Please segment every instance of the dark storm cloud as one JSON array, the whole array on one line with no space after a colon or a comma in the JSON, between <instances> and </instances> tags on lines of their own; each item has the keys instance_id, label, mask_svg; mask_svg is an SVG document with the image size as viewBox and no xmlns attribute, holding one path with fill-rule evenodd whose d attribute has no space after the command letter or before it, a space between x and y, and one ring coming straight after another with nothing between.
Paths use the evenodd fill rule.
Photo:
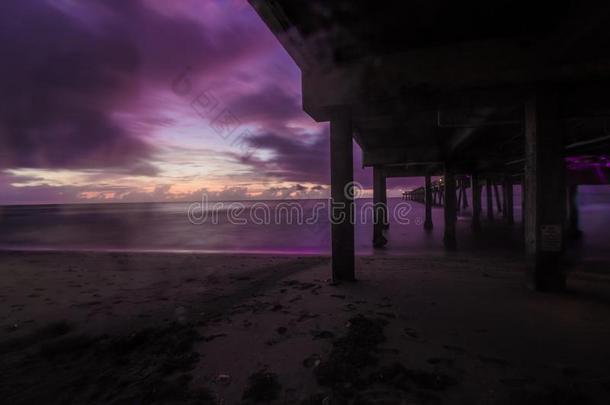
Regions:
<instances>
[{"instance_id":1,"label":"dark storm cloud","mask_svg":"<svg viewBox=\"0 0 610 405\"><path fill-rule=\"evenodd\" d=\"M133 0L106 0L101 2L111 17L104 19L107 30L118 30L136 46L140 53L144 67L143 73L148 80L167 81L187 68L192 70L193 75L201 77L208 76L216 76L220 79L227 79L221 76L226 73L231 65L268 47L270 42L260 37L261 24L253 25L251 21L239 21L240 15L229 10L217 17L225 20L212 23L213 16L206 15L205 2L201 2L201 8L193 8L191 12L192 16L199 14L207 23L186 17L159 13L143 1ZM172 3L166 2L170 9Z\"/></svg>"},{"instance_id":2,"label":"dark storm cloud","mask_svg":"<svg viewBox=\"0 0 610 405\"><path fill-rule=\"evenodd\" d=\"M256 150L264 150L271 153L271 158L264 160L259 160L251 158L245 162L252 166L254 171L272 177L287 181L304 182L327 183L329 178L328 135L324 132L316 135L311 142L303 142L302 137L294 136L289 138L270 133L261 134L252 136L249 140L252 148Z\"/></svg>"},{"instance_id":3,"label":"dark storm cloud","mask_svg":"<svg viewBox=\"0 0 610 405\"><path fill-rule=\"evenodd\" d=\"M251 43L243 40L249 26L206 30L200 23L190 19L161 14L137 0L123 1L114 0L72 4L64 8L42 1L24 1L10 0L3 2L0 20L0 54L4 55L0 68L0 89L3 98L0 113L0 168L123 168L128 173L139 175L154 175L157 171L149 161L155 150L142 134L132 133L125 124L116 118L116 113L137 110L136 97L145 95L146 87L167 87L178 70L190 65L199 75L208 74L256 50L254 38Z\"/></svg>"},{"instance_id":4,"label":"dark storm cloud","mask_svg":"<svg viewBox=\"0 0 610 405\"><path fill-rule=\"evenodd\" d=\"M251 150L261 150L270 152L271 157L267 159L254 159L255 153L242 158L242 163L250 165L254 173L261 173L266 176L273 177L286 181L318 183L319 186L312 187L311 191L324 191L322 184L329 184L330 180L329 133L327 126L325 129L318 133L303 135L293 134L289 136L280 136L274 133L265 133L251 136L248 140ZM372 171L368 168L362 168L362 154L360 149L354 142L353 147L353 168L354 180L367 189L372 187ZM395 181L389 178L388 188L400 187L406 180Z\"/></svg>"},{"instance_id":5,"label":"dark storm cloud","mask_svg":"<svg viewBox=\"0 0 610 405\"><path fill-rule=\"evenodd\" d=\"M2 151L0 167L59 168L72 168L114 166L138 167L138 171L154 172L152 167L142 168L147 163L141 162L152 150L144 141L131 136L110 118L109 111L114 101L129 85L129 77L138 67L138 55L133 47L116 33L108 33L102 36L96 36L58 11L40 2L24 2L10 1L4 3L0 29L0 53L5 56L0 67L0 88L3 98L0 114L0 147Z\"/></svg>"},{"instance_id":6,"label":"dark storm cloud","mask_svg":"<svg viewBox=\"0 0 610 405\"><path fill-rule=\"evenodd\" d=\"M15 173L15 177L0 183L0 204L11 191L17 199L27 198L56 201L77 199L86 191L96 192L96 185L119 184L134 192L131 197L140 198L138 186L124 181L123 176L159 176L157 182L165 181L163 175L171 175L173 156L165 153L164 145L153 143L175 136L177 142L182 119L192 113L189 99L177 97L172 86L177 76L186 70L190 72L191 98L202 90L211 89L223 105L236 115L244 129L258 134L247 140L252 148L268 152L251 156L244 152L245 146L230 139L225 142L237 152L227 156L250 165L252 178L322 184L329 183L328 133L319 131L301 110L297 68L253 10L244 2L207 1L179 2L156 0L40 0L32 1L8 0L3 2L0 17L0 92L0 174ZM37 182L20 189L14 185L22 179L19 168L80 171L90 184L55 186L64 180L60 175L48 185ZM231 176L230 169L219 168L216 177ZM115 193L121 198L127 191L104 188L104 192ZM155 193L153 197L172 198L171 193ZM192 141L186 133L185 142Z\"/></svg>"},{"instance_id":7,"label":"dark storm cloud","mask_svg":"<svg viewBox=\"0 0 610 405\"><path fill-rule=\"evenodd\" d=\"M286 124L289 120L302 118L305 115L301 108L300 101L300 95L296 94L289 94L283 89L276 85L272 84L264 87L258 91L247 95L238 97L233 103L229 105L229 109L244 121L260 124L266 127L278 127Z\"/></svg>"}]
</instances>

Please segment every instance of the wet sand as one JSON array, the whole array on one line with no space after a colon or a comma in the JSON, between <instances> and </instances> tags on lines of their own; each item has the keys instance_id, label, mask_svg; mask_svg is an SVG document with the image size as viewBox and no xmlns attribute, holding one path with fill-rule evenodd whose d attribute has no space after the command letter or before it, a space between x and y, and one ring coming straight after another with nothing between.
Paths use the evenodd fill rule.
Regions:
<instances>
[{"instance_id":1,"label":"wet sand","mask_svg":"<svg viewBox=\"0 0 610 405\"><path fill-rule=\"evenodd\" d=\"M603 275L584 272L582 267L569 277L569 291L562 295L533 293L523 286L523 263L519 257L475 258L465 255L414 257L358 257L358 282L333 285L329 280L329 261L327 257L303 256L88 253L0 252L0 397L12 404L266 403L291 404L395 403L508 404L610 403L610 279Z\"/></svg>"}]
</instances>

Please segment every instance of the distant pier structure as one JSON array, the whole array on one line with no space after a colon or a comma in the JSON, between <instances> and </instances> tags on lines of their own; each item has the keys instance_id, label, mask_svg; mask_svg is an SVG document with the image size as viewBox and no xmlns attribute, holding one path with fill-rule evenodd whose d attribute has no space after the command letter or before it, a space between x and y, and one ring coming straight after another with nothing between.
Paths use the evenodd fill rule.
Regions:
<instances>
[{"instance_id":1,"label":"distant pier structure","mask_svg":"<svg viewBox=\"0 0 610 405\"><path fill-rule=\"evenodd\" d=\"M508 224L514 224L514 196L513 191L514 179L509 176L501 180L502 196L499 192L498 181L489 180L485 182L487 193L487 218L494 220L494 198L497 212L501 214ZM445 183L442 177L433 182L428 174L425 178L425 185L402 193L403 200L415 201L426 205L424 228L432 229L431 207L444 207ZM469 208L468 189L472 189L472 227L476 230L480 229L481 201L481 186L478 176L457 176L455 188L457 193L456 212Z\"/></svg>"},{"instance_id":2,"label":"distant pier structure","mask_svg":"<svg viewBox=\"0 0 610 405\"><path fill-rule=\"evenodd\" d=\"M387 177L425 177L424 186L407 194L406 198L426 202L426 228L433 227L429 210L435 205L442 205L444 212L444 243L447 249L457 249L456 218L460 190L471 189L471 202L461 199L461 205L471 203L473 228L481 228L481 190L485 188L487 221L497 215L499 206L508 223L512 223L512 187L518 183L523 189L524 240L530 263L526 272L528 284L537 290L560 290L565 287L564 251L570 235L577 234L578 213L574 202L578 184L607 184L610 177L610 59L606 48L610 40L610 8L606 2L556 2L551 5L523 0L469 1L432 0L427 2L331 2L319 0L250 0L251 4L302 71L302 108L318 122L330 122L331 197L346 219L354 209L353 198L345 191L353 183L353 139L361 146L364 166L374 168L374 202L385 206ZM332 275L335 280L354 280L354 224L347 219L332 224ZM374 230L374 245L384 246L385 219Z\"/></svg>"}]
</instances>

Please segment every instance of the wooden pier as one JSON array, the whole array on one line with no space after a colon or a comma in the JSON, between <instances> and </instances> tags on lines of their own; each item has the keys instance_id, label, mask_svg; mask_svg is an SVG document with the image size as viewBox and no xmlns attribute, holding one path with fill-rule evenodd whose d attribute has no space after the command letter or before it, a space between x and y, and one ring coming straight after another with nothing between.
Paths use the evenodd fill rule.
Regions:
<instances>
[{"instance_id":1,"label":"wooden pier","mask_svg":"<svg viewBox=\"0 0 610 405\"><path fill-rule=\"evenodd\" d=\"M490 179L482 184L477 176L457 176L455 186L457 194L456 211L458 212L469 208L468 190L472 189L471 193L473 212L472 218L474 230L480 229L481 198L481 188L486 187L488 191L487 203L488 218L494 219L494 209L493 202L495 196L496 211L501 214L508 224L514 224L513 187L516 182L509 176L502 181L500 186L498 185L499 181ZM424 227L428 229L432 229L431 207L444 207L445 182L443 177L431 182L430 176L425 176L425 185L402 193L403 200L419 202L426 205ZM499 186L503 192L500 197Z\"/></svg>"},{"instance_id":2,"label":"wooden pier","mask_svg":"<svg viewBox=\"0 0 610 405\"><path fill-rule=\"evenodd\" d=\"M608 164L591 166L587 175L584 163L570 163L570 159L585 157L599 160L610 155L610 136L607 131L610 114L610 67L606 46L610 37L606 19L608 8L603 2L551 6L518 0L499 0L480 18L480 3L433 2L434 17L423 4L364 2L351 3L347 14L340 3L279 0L249 0L252 5L301 69L303 109L318 122L330 122L331 182L332 198L343 204L339 211L348 219L353 211L353 199L343 196L352 183L353 139L361 146L363 165L374 170L374 203L385 206L387 177L425 177L425 185L404 195L407 199L426 203L426 229L432 229L430 210L434 206L444 207L444 245L449 249L460 248L456 232L456 211L471 203L473 229L481 229L481 189L486 190L486 220L502 218L509 224L514 223L512 186L519 184L523 190L524 244L531 261L527 271L528 284L538 290L562 290L566 281L563 254L578 217L574 200L577 184L607 184L610 172ZM354 224L347 221L332 224L332 275L336 280L354 280ZM377 248L385 245L385 223L374 228L373 243ZM466 199L467 189L471 189L471 202Z\"/></svg>"}]
</instances>

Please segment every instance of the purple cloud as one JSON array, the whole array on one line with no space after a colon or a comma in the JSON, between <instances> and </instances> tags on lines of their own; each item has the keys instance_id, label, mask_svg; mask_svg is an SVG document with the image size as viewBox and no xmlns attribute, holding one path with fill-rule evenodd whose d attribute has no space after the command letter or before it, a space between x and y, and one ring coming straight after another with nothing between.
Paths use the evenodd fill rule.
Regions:
<instances>
[{"instance_id":1,"label":"purple cloud","mask_svg":"<svg viewBox=\"0 0 610 405\"><path fill-rule=\"evenodd\" d=\"M223 140L219 137L194 146L213 150L219 169L212 174L215 180L227 177L227 189L211 193L220 198L246 199L252 189L261 190L263 183L288 182L294 185L268 186L262 197L326 193L330 176L328 126L318 126L301 109L298 69L254 11L243 0L223 1L104 0L81 2L7 0L0 16L0 51L4 57L0 69L0 86L4 99L0 114L0 202L75 202L84 194L127 201L147 201L197 198L201 190L176 196L166 184L179 181L182 175L170 171L183 161L166 151L180 144L184 117L196 116L189 102L200 91L209 89L252 135L239 142L227 138L220 152L214 150ZM82 184L63 186L45 184L41 181L24 186L27 181L21 174L10 175L10 169L41 169L47 173L63 170L81 172ZM176 76L189 68L189 97L177 96L171 89ZM370 170L361 170L359 149L355 148L355 179L370 187ZM222 159L232 163L242 163L248 169L243 173L223 172ZM131 176L149 177L140 189L131 183ZM191 132L214 133L203 120L200 128L189 128ZM184 140L184 149L193 151L194 138ZM165 144L156 131L171 137L172 145ZM188 157L195 167L202 156ZM261 151L253 155L244 153L244 149ZM206 190L205 178L201 189Z\"/></svg>"},{"instance_id":2,"label":"purple cloud","mask_svg":"<svg viewBox=\"0 0 610 405\"><path fill-rule=\"evenodd\" d=\"M7 57L0 66L0 89L6 102L0 113L0 149L2 153L0 168L59 168L134 167L136 172L154 174L154 167L143 161L154 149L141 139L135 138L113 121L111 111L112 104L130 89L129 77L137 71L139 60L137 51L130 42L114 31L95 35L55 9L42 3L8 1L3 7L2 22L0 30L0 52Z\"/></svg>"},{"instance_id":3,"label":"purple cloud","mask_svg":"<svg viewBox=\"0 0 610 405\"><path fill-rule=\"evenodd\" d=\"M274 84L272 84L262 88L256 92L238 96L229 106L230 110L243 121L254 123L261 125L268 129L275 128L285 128L287 122L291 120L302 120L306 117L301 107L299 94L289 94L283 89Z\"/></svg>"},{"instance_id":4,"label":"purple cloud","mask_svg":"<svg viewBox=\"0 0 610 405\"><path fill-rule=\"evenodd\" d=\"M8 1L3 6L0 28L0 51L5 57L0 67L0 89L7 102L0 112L0 168L61 168L70 169L115 167L132 168L131 174L152 176L158 172L149 160L157 150L146 138L116 118L116 113L138 112L137 103L147 95L147 87L166 88L178 70L190 66L200 76L213 77L231 64L268 46L267 42L255 36L251 24L221 24L212 29L187 16L163 14L143 1L113 1L89 3L69 8L62 8L60 3Z\"/></svg>"},{"instance_id":5,"label":"purple cloud","mask_svg":"<svg viewBox=\"0 0 610 405\"><path fill-rule=\"evenodd\" d=\"M255 172L262 173L266 176L286 181L303 182L311 182L327 184L330 176L328 149L328 134L322 133L314 135L313 142L308 142L302 137L283 137L273 133L265 133L252 136L248 141L254 150L263 150L271 153L271 158L265 159L250 158L243 162L250 165Z\"/></svg>"}]
</instances>

